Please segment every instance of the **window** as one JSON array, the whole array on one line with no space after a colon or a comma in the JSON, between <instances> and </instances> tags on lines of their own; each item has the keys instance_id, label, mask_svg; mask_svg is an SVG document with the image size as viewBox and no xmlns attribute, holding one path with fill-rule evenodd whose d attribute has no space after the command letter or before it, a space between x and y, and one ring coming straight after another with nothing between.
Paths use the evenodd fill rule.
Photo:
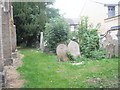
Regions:
<instances>
[{"instance_id":1,"label":"window","mask_svg":"<svg viewBox=\"0 0 120 90\"><path fill-rule=\"evenodd\" d=\"M115 16L115 6L108 6L108 17L112 17Z\"/></svg>"}]
</instances>

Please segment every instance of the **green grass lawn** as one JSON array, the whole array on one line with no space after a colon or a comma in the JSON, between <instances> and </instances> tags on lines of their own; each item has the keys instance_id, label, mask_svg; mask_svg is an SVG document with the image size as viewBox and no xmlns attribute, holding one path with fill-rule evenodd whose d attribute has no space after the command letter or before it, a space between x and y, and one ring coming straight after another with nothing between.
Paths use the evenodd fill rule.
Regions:
<instances>
[{"instance_id":1,"label":"green grass lawn","mask_svg":"<svg viewBox=\"0 0 120 90\"><path fill-rule=\"evenodd\" d=\"M23 64L22 66L18 68L18 70L21 74L21 75L26 81L23 87L26 88L95 88L93 87L100 88L113 88L113 87L117 88L118 86L118 60L120 59L111 59L95 60L83 61L83 64L81 65L75 66L77 65L72 65L69 61L67 62L57 62L57 57L58 56L45 54L39 51L31 49L21 49L20 52L21 53L24 55L25 55L23 59ZM79 59L78 61L80 61Z\"/></svg>"}]
</instances>

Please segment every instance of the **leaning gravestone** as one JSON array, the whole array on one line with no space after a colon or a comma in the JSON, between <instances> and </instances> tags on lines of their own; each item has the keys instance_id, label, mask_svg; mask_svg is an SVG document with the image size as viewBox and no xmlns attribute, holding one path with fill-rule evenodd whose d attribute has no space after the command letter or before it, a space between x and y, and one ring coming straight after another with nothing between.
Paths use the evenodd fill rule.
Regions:
<instances>
[{"instance_id":1,"label":"leaning gravestone","mask_svg":"<svg viewBox=\"0 0 120 90\"><path fill-rule=\"evenodd\" d=\"M68 59L67 54L68 50L67 46L63 44L59 44L56 49L57 56L58 58L58 62L60 62L62 58L62 61L65 61L63 62L68 61Z\"/></svg>"},{"instance_id":2,"label":"leaning gravestone","mask_svg":"<svg viewBox=\"0 0 120 90\"><path fill-rule=\"evenodd\" d=\"M75 59L80 55L80 51L78 43L74 41L70 41L70 43L68 45L68 51L73 55Z\"/></svg>"}]
</instances>

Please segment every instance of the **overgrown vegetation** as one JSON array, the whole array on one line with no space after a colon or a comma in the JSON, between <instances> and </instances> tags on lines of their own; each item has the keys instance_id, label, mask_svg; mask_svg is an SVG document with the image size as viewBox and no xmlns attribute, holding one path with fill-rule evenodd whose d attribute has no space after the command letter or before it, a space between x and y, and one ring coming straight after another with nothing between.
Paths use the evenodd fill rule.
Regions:
<instances>
[{"instance_id":1,"label":"overgrown vegetation","mask_svg":"<svg viewBox=\"0 0 120 90\"><path fill-rule=\"evenodd\" d=\"M99 27L95 27L95 29L92 24L89 23L88 17L83 16L82 18L81 16L81 20L80 23L78 27L78 33L76 35L77 40L78 38L81 53L82 55L88 58L94 58L99 59L97 58L102 59L103 58L103 54L100 58L100 56L98 56L102 54L102 51L99 52L99 37L97 32L98 28ZM97 56L95 55L94 57L93 53L94 55L96 52Z\"/></svg>"},{"instance_id":2,"label":"overgrown vegetation","mask_svg":"<svg viewBox=\"0 0 120 90\"><path fill-rule=\"evenodd\" d=\"M93 60L86 60L85 57L82 65L73 65L70 63L71 61L66 62L62 63L57 62L57 58L55 55L51 55L45 54L36 50L30 49L24 49L19 51L23 54L24 54L23 63L22 68L21 66L18 70L26 81L23 87L26 88L118 88L118 61L120 61L119 59L111 59ZM80 59L75 62L82 62L80 61L84 59Z\"/></svg>"},{"instance_id":3,"label":"overgrown vegetation","mask_svg":"<svg viewBox=\"0 0 120 90\"><path fill-rule=\"evenodd\" d=\"M46 51L50 51L55 52L56 50L57 45L61 43L65 43L68 39L68 36L69 28L68 24L63 17L58 17L60 18L54 18L50 19L49 23L46 23L46 27L45 32L44 31L45 37L46 47L44 47L48 50Z\"/></svg>"},{"instance_id":4,"label":"overgrown vegetation","mask_svg":"<svg viewBox=\"0 0 120 90\"><path fill-rule=\"evenodd\" d=\"M48 19L60 16L59 11L58 9L52 8L48 6L54 3L52 2L21 2L17 3L19 2L15 2L13 3L14 19L15 23L17 32L17 45L21 45L25 47L31 47L35 45L38 40L39 42L40 36L40 32L44 31L45 29L45 24L50 20Z\"/></svg>"},{"instance_id":5,"label":"overgrown vegetation","mask_svg":"<svg viewBox=\"0 0 120 90\"><path fill-rule=\"evenodd\" d=\"M99 39L97 31L97 29L92 29L89 24L88 21L88 17L82 17L81 20L80 25L78 27L78 31L79 29L78 34L79 44L81 52L81 54L82 54L87 57L90 58L92 55L91 51L93 51L99 49Z\"/></svg>"},{"instance_id":6,"label":"overgrown vegetation","mask_svg":"<svg viewBox=\"0 0 120 90\"><path fill-rule=\"evenodd\" d=\"M73 55L69 52L68 51L67 55L70 61L75 61L76 60Z\"/></svg>"},{"instance_id":7,"label":"overgrown vegetation","mask_svg":"<svg viewBox=\"0 0 120 90\"><path fill-rule=\"evenodd\" d=\"M92 57L93 59L100 60L104 58L105 58L105 52L103 48L100 48L100 49L92 51L91 50Z\"/></svg>"}]
</instances>

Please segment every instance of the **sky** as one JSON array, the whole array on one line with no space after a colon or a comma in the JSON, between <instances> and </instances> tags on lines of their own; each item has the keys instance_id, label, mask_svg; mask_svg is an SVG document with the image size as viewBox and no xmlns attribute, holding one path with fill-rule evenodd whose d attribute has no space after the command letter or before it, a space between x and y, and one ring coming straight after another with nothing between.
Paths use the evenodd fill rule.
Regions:
<instances>
[{"instance_id":1,"label":"sky","mask_svg":"<svg viewBox=\"0 0 120 90\"><path fill-rule=\"evenodd\" d=\"M58 8L60 10L60 14L63 14L65 16L63 17L70 18L79 18L81 11L86 5L87 0L56 0L56 2L55 2L53 7ZM120 0L91 0L94 1L107 4L117 4Z\"/></svg>"}]
</instances>

